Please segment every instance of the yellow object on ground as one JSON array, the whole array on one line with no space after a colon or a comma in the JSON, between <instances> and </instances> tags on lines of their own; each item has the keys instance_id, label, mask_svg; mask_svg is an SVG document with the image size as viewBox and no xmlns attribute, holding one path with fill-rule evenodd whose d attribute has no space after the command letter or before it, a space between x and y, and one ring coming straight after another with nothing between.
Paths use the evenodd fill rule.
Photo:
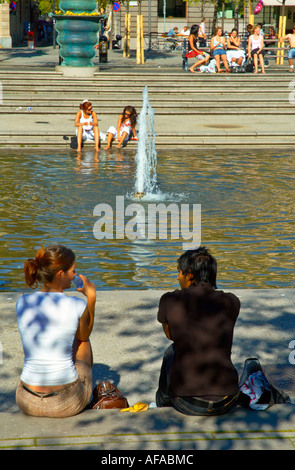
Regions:
<instances>
[{"instance_id":1,"label":"yellow object on ground","mask_svg":"<svg viewBox=\"0 0 295 470\"><path fill-rule=\"evenodd\" d=\"M121 412L129 411L132 412L139 412L148 410L149 406L146 404L139 402L137 403L131 407L120 409Z\"/></svg>"}]
</instances>

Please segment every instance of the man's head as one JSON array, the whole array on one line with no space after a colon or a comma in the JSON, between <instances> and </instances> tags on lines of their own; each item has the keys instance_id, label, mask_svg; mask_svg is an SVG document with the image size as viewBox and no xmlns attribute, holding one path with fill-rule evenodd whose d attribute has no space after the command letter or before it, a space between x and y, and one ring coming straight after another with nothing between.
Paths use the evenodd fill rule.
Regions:
<instances>
[{"instance_id":1,"label":"man's head","mask_svg":"<svg viewBox=\"0 0 295 470\"><path fill-rule=\"evenodd\" d=\"M216 288L217 262L215 258L211 255L209 250L205 247L200 247L194 250L189 250L185 252L179 257L178 262L178 269L179 273L178 278L181 287L186 288L193 283L204 282L209 282L212 286Z\"/></svg>"}]
</instances>

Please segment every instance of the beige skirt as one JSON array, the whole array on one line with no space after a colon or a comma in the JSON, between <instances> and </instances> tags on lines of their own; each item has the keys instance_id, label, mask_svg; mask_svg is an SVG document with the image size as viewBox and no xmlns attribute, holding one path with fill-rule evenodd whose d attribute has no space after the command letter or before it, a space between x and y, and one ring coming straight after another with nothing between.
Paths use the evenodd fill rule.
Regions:
<instances>
[{"instance_id":1,"label":"beige skirt","mask_svg":"<svg viewBox=\"0 0 295 470\"><path fill-rule=\"evenodd\" d=\"M31 390L19 381L16 392L16 402L19 408L27 415L39 417L45 417L60 418L73 416L83 411L89 402L92 394L92 368L83 361L76 361L75 366L78 373L78 378L74 383L65 385L62 389L56 392L47 394L37 393Z\"/></svg>"}]
</instances>

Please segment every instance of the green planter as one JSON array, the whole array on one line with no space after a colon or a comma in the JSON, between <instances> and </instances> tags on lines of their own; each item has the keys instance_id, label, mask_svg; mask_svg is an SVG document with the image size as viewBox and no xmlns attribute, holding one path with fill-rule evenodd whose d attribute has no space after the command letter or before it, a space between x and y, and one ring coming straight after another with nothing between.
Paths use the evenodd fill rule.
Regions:
<instances>
[{"instance_id":1,"label":"green planter","mask_svg":"<svg viewBox=\"0 0 295 470\"><path fill-rule=\"evenodd\" d=\"M76 16L80 13L91 13L95 10L96 4L95 0L61 0L59 6L64 15L53 15L55 22L55 28L57 32L57 42L60 47L59 54L62 59L61 66L80 67L93 67L92 59L96 56L95 46L98 42L98 35L100 28L100 21L105 17L100 15L90 16ZM65 15L69 10L75 15Z\"/></svg>"}]
</instances>

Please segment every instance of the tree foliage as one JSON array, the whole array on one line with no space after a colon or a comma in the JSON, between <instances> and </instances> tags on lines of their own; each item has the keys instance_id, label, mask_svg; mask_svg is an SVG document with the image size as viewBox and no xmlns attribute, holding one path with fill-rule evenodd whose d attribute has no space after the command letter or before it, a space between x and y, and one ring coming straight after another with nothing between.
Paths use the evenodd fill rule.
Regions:
<instances>
[{"instance_id":1,"label":"tree foliage","mask_svg":"<svg viewBox=\"0 0 295 470\"><path fill-rule=\"evenodd\" d=\"M53 11L53 0L39 0L39 2L38 6L41 13L41 15L46 14L47 14ZM116 0L96 0L99 9L105 9L109 6L113 4ZM128 0L118 0L121 4L126 5L130 1ZM59 0L55 0L55 9L58 9ZM10 0L9 0L0 0L0 3L5 2L3 1L10 2ZM141 0L137 0L139 4L143 1Z\"/></svg>"},{"instance_id":2,"label":"tree foliage","mask_svg":"<svg viewBox=\"0 0 295 470\"><path fill-rule=\"evenodd\" d=\"M53 0L40 0L38 6L38 7L40 11L41 15L47 14L53 11ZM58 5L58 1L56 1L55 9L56 8L57 10Z\"/></svg>"},{"instance_id":3,"label":"tree foliage","mask_svg":"<svg viewBox=\"0 0 295 470\"><path fill-rule=\"evenodd\" d=\"M223 4L225 7L231 5L234 11L235 27L238 27L238 13L243 11L243 7L245 0L184 0L182 1L186 2L190 5L198 6L199 5L210 2L214 7L213 30L214 32L216 22L217 20L217 14L218 10L222 8Z\"/></svg>"}]
</instances>

